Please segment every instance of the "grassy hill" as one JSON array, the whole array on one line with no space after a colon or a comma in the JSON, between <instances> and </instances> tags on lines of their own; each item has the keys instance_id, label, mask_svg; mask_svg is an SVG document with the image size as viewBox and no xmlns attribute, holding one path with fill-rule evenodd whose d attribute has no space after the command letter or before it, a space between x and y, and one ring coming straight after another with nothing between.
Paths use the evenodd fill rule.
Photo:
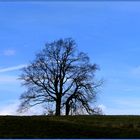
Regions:
<instances>
[{"instance_id":1,"label":"grassy hill","mask_svg":"<svg viewBox=\"0 0 140 140\"><path fill-rule=\"evenodd\" d=\"M17 116L0 116L0 138L140 138L140 116L63 116L59 117L53 116L25 116L21 117Z\"/></svg>"}]
</instances>

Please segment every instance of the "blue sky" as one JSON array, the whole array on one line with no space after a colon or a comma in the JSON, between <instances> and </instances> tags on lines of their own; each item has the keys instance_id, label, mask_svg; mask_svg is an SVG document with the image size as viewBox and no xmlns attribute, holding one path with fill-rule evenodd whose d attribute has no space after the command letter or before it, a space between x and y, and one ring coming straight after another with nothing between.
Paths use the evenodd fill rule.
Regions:
<instances>
[{"instance_id":1,"label":"blue sky","mask_svg":"<svg viewBox=\"0 0 140 140\"><path fill-rule=\"evenodd\" d=\"M97 79L104 78L104 83L98 94L96 104L102 108L105 114L130 114L134 115L136 114L140 115L140 41L140 2L132 2L128 1L124 2L111 2L107 1L97 2L57 2L36 2L32 1L28 2L0 2L0 114L16 114L15 110L16 110L19 103L19 95L26 89L20 85L20 81L17 79L21 72L19 69L28 64L33 60L36 53L43 48L45 43L61 38L72 37L77 42L79 50L87 53L91 59L91 62L96 63L100 66L100 71L96 72ZM40 113L35 109L28 113Z\"/></svg>"}]
</instances>

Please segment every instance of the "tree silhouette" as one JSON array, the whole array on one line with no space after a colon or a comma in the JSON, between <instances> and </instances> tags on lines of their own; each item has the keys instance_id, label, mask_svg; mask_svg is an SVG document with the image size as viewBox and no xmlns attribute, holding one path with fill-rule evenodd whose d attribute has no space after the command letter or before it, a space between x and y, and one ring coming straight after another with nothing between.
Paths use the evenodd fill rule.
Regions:
<instances>
[{"instance_id":1,"label":"tree silhouette","mask_svg":"<svg viewBox=\"0 0 140 140\"><path fill-rule=\"evenodd\" d=\"M61 115L61 110L65 108L65 114L68 115L71 109L76 110L80 108L84 108L86 112L91 113L95 111L90 107L90 102L94 100L96 96L96 88L100 86L101 84L95 81L94 78L95 71L98 69L96 64L91 64L89 58L86 54L82 52L78 52L76 48L77 46L74 40L70 38L65 39L60 39L51 43L47 43L44 49L37 54L35 60L26 67L22 69L22 73L19 79L23 80L22 81L22 85L26 86L27 90L20 96L21 102L19 109L20 111L31 107L40 104L44 104L51 103L55 104L55 115Z\"/></svg>"}]
</instances>

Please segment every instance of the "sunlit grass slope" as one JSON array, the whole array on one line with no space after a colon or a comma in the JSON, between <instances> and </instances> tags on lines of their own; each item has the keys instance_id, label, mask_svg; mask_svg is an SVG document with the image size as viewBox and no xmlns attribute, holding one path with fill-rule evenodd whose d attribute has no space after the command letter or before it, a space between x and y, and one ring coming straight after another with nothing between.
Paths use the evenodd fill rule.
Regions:
<instances>
[{"instance_id":1,"label":"sunlit grass slope","mask_svg":"<svg viewBox=\"0 0 140 140\"><path fill-rule=\"evenodd\" d=\"M63 116L59 117L51 116L25 116L21 117L17 116L0 116L0 138L140 138L140 116Z\"/></svg>"}]
</instances>

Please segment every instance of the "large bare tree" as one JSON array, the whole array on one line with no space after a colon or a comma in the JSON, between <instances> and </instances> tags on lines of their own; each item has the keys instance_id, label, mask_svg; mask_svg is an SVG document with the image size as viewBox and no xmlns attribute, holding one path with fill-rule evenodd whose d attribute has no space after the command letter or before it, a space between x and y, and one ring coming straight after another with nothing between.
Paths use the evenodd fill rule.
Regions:
<instances>
[{"instance_id":1,"label":"large bare tree","mask_svg":"<svg viewBox=\"0 0 140 140\"><path fill-rule=\"evenodd\" d=\"M96 70L98 69L96 64L90 63L89 58L85 53L76 51L77 46L74 40L70 38L65 38L67 39L62 39L55 41L51 43L47 43L44 49L39 52L36 56L35 60L26 67L22 69L22 73L20 77L22 81L22 85L26 86L27 90L20 96L21 102L19 110L23 110L39 104L44 104L51 103L55 104L55 115L61 115L61 110L65 108L66 115L69 115L70 109L76 110L80 107L85 109L89 113L94 111L90 106L90 101L94 100L96 96L96 88L101 85L95 81L94 76Z\"/></svg>"}]
</instances>

